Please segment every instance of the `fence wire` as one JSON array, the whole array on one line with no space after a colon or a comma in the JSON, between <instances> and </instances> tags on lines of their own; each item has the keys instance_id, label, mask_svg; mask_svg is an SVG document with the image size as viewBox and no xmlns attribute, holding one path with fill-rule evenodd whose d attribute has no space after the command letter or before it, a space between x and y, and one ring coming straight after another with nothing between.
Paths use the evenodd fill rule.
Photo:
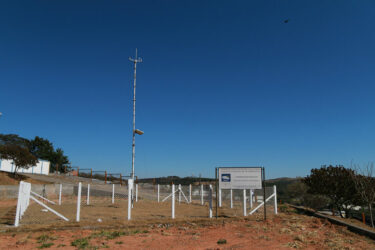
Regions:
<instances>
[{"instance_id":1,"label":"fence wire","mask_svg":"<svg viewBox=\"0 0 375 250\"><path fill-rule=\"evenodd\" d=\"M31 189L37 198L51 209L69 220L68 222L49 210L32 201L20 221L21 225L57 225L78 222L84 224L105 224L112 225L119 221L123 222L127 221L128 195L128 189L126 185L97 183L82 183L80 199L79 198L79 184L64 183L58 184L44 185L32 184ZM162 185L143 183L135 184L134 193L134 201L132 210L131 219L137 221L167 221L171 219L172 207L172 185ZM183 220L209 218L210 212L209 206L210 190L209 185L183 185L179 187L178 183L175 187L175 218ZM221 190L221 207L218 207L217 213L218 217L235 217L244 215L243 190L233 190L231 199L230 190ZM263 202L263 190L255 190L251 203L250 198L250 190L246 190L246 215ZM216 217L216 206L217 198L215 185L212 185L212 215ZM274 204L274 197L267 202L268 214L273 214ZM251 216L263 217L263 206ZM273 194L273 187L266 187L266 198ZM17 200L13 198L15 205Z\"/></svg>"}]
</instances>

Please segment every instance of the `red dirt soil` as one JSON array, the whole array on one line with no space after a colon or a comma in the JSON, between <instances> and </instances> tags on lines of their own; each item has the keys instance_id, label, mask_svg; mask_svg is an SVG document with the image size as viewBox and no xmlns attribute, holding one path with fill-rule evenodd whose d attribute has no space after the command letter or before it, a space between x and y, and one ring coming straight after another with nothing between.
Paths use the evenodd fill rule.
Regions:
<instances>
[{"instance_id":1,"label":"red dirt soil","mask_svg":"<svg viewBox=\"0 0 375 250\"><path fill-rule=\"evenodd\" d=\"M189 221L177 222L170 220L168 224L145 224L134 227L124 226L114 229L96 230L73 228L69 230L62 230L10 232L0 234L0 249L34 249L38 247L49 247L49 249L75 249L79 247L89 249L98 248L121 249L248 249L283 249L292 248L315 249L375 249L375 242L365 237L355 234L340 226L333 225L327 221L291 212L285 212L271 218L267 222L248 218L208 220L204 221Z\"/></svg>"}]
</instances>

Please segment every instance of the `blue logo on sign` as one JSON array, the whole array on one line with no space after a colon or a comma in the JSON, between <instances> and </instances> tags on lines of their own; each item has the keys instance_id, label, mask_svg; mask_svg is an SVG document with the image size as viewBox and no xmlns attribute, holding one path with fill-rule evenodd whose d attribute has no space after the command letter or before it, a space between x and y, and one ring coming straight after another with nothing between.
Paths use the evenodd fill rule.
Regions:
<instances>
[{"instance_id":1,"label":"blue logo on sign","mask_svg":"<svg viewBox=\"0 0 375 250\"><path fill-rule=\"evenodd\" d=\"M230 182L231 180L231 175L229 174L222 174L221 177L221 181L224 182Z\"/></svg>"}]
</instances>

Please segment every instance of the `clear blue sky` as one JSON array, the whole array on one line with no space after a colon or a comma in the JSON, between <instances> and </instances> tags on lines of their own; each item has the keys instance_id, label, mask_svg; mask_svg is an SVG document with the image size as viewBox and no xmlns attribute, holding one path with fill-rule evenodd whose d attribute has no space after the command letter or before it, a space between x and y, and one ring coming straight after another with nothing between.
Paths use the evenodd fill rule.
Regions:
<instances>
[{"instance_id":1,"label":"clear blue sky","mask_svg":"<svg viewBox=\"0 0 375 250\"><path fill-rule=\"evenodd\" d=\"M145 134L136 138L136 174L141 177L176 175L184 176L193 175L214 176L214 168L218 166L265 166L267 178L305 176L310 169L325 164L349 164L353 161L359 164L374 161L375 131L375 1L291 1L216 1L2 1L0 5L0 113L0 133L16 133L28 138L39 136L50 139L56 147L62 147L73 164L82 168L106 169L113 172L131 173L132 65L128 60L137 46L144 62L138 66L137 105L137 128L144 130Z\"/></svg>"}]
</instances>

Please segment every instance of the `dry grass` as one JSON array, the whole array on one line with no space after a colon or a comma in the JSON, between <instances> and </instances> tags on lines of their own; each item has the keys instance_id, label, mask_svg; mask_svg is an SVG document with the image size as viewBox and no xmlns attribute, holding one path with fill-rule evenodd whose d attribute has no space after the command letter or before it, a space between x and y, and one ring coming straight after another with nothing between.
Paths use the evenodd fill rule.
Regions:
<instances>
[{"instance_id":1,"label":"dry grass","mask_svg":"<svg viewBox=\"0 0 375 250\"><path fill-rule=\"evenodd\" d=\"M3 185L18 185L20 181L25 181L34 184L50 184L51 182L42 181L40 180L36 180L32 178L30 178L21 174L18 174L15 176L11 173L0 171L0 184Z\"/></svg>"}]
</instances>

